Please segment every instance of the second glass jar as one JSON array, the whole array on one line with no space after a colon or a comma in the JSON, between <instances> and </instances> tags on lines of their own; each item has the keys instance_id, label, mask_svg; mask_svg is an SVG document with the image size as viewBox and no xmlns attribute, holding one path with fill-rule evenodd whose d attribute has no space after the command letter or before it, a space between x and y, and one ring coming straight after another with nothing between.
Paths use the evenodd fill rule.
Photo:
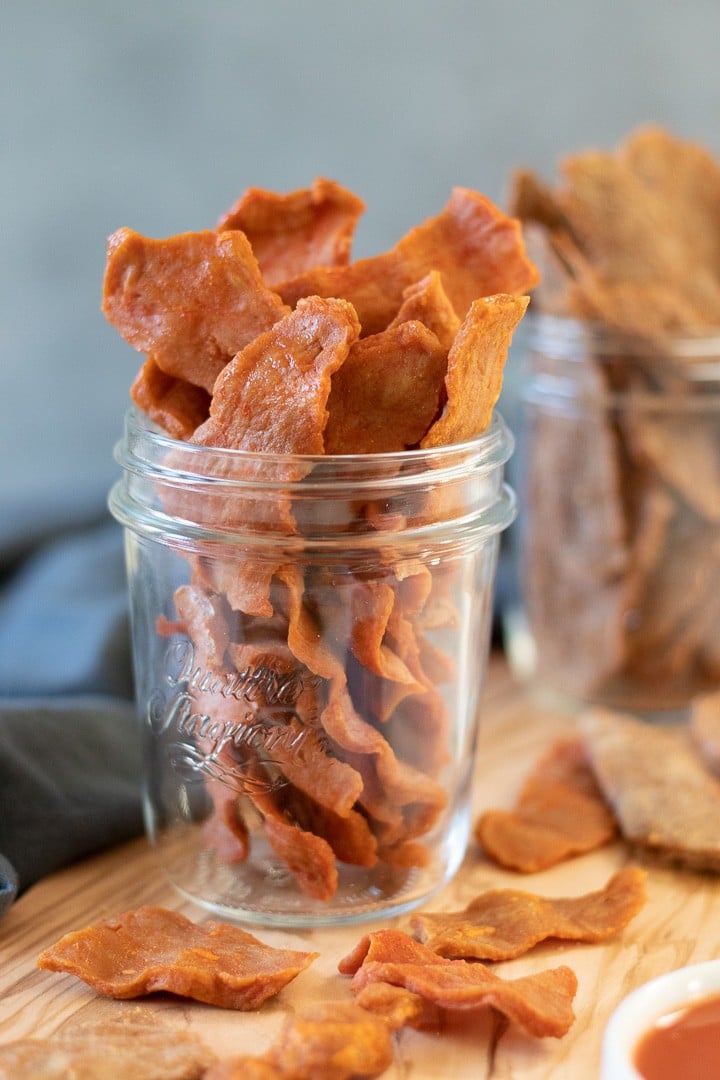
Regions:
<instances>
[{"instance_id":1,"label":"second glass jar","mask_svg":"<svg viewBox=\"0 0 720 1080\"><path fill-rule=\"evenodd\" d=\"M692 698L720 684L720 338L685 338L657 344L620 338L588 324L547 316L534 316L528 327L517 482L521 493L520 572L528 638L520 645L511 641L511 654L540 684L578 702L591 701L643 714L686 710Z\"/></svg>"}]
</instances>

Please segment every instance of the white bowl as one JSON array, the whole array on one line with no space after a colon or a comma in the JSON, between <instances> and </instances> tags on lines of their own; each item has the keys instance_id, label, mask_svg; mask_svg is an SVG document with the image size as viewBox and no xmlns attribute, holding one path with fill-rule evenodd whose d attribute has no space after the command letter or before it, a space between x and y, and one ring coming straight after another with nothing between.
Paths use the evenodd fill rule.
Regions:
<instances>
[{"instance_id":1,"label":"white bowl","mask_svg":"<svg viewBox=\"0 0 720 1080\"><path fill-rule=\"evenodd\" d=\"M624 998L610 1018L603 1038L601 1080L643 1080L633 1064L633 1058L639 1041L659 1017L671 1011L697 1002L720 991L720 958L678 969L658 977L641 986Z\"/></svg>"}]
</instances>

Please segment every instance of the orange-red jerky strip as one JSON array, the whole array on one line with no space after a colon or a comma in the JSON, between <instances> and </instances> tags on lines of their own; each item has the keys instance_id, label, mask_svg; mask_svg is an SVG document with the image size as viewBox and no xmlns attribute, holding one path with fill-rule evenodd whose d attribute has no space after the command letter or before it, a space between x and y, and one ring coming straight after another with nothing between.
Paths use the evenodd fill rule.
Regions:
<instances>
[{"instance_id":1,"label":"orange-red jerky strip","mask_svg":"<svg viewBox=\"0 0 720 1080\"><path fill-rule=\"evenodd\" d=\"M627 867L617 872L602 890L570 898L551 899L514 889L494 889L480 895L462 912L415 914L411 919L413 934L426 946L443 957L500 961L515 958L548 938L591 943L603 941L622 930L646 903L645 872L635 867Z\"/></svg>"},{"instance_id":2,"label":"orange-red jerky strip","mask_svg":"<svg viewBox=\"0 0 720 1080\"><path fill-rule=\"evenodd\" d=\"M379 1017L394 1031L405 1026L420 1028L428 1026L432 1023L436 1029L440 1026L438 1021L440 1010L420 996L402 987L382 982L370 983L356 993L355 1000L360 1007Z\"/></svg>"},{"instance_id":3,"label":"orange-red jerky strip","mask_svg":"<svg viewBox=\"0 0 720 1080\"><path fill-rule=\"evenodd\" d=\"M711 772L720 777L720 690L697 697L693 700L689 724L690 733Z\"/></svg>"},{"instance_id":4,"label":"orange-red jerky strip","mask_svg":"<svg viewBox=\"0 0 720 1080\"><path fill-rule=\"evenodd\" d=\"M461 322L442 285L442 278L438 271L432 271L425 278L403 291L403 302L397 314L388 327L390 329L408 320L418 320L435 334L444 350L449 350L460 327Z\"/></svg>"},{"instance_id":5,"label":"orange-red jerky strip","mask_svg":"<svg viewBox=\"0 0 720 1080\"><path fill-rule=\"evenodd\" d=\"M78 1027L70 1031L60 1030L48 1038L16 1040L0 1047L0 1080L117 1080L122 1077L137 1080L202 1080L206 1075L206 1071L216 1060L216 1056L191 1033L160 1024L157 1020L142 1022L123 1019Z\"/></svg>"},{"instance_id":6,"label":"orange-red jerky strip","mask_svg":"<svg viewBox=\"0 0 720 1080\"><path fill-rule=\"evenodd\" d=\"M293 306L300 297L312 295L339 296L351 301L358 313L364 334L376 333L386 328L394 318L403 301L404 291L435 269L440 273L444 290L459 317L464 318L472 302L479 297L500 293L520 294L529 290L538 280L537 270L527 257L518 221L508 217L482 194L458 186L441 213L410 230L392 250L374 257L358 260L345 267L320 268L291 279L276 286L284 301Z\"/></svg>"},{"instance_id":7,"label":"orange-red jerky strip","mask_svg":"<svg viewBox=\"0 0 720 1080\"><path fill-rule=\"evenodd\" d=\"M208 777L204 777L205 786L213 801L213 811L203 825L203 836L206 842L215 849L225 862L231 864L243 863L247 858L250 850L250 841L248 829L240 811L238 793L221 781Z\"/></svg>"},{"instance_id":8,"label":"orange-red jerky strip","mask_svg":"<svg viewBox=\"0 0 720 1080\"><path fill-rule=\"evenodd\" d=\"M131 396L136 405L170 436L180 440L187 440L209 415L210 396L206 390L187 381L168 374L161 370L151 356L140 369L131 387Z\"/></svg>"},{"instance_id":9,"label":"orange-red jerky strip","mask_svg":"<svg viewBox=\"0 0 720 1080\"><path fill-rule=\"evenodd\" d=\"M280 810L276 810L274 815L270 813L266 802L259 803L259 797L253 797L254 804L263 806L263 823L268 841L273 850L286 865L295 878L301 891L312 898L325 901L330 900L336 892L338 877L334 851L325 839L284 820Z\"/></svg>"},{"instance_id":10,"label":"orange-red jerky strip","mask_svg":"<svg viewBox=\"0 0 720 1080\"><path fill-rule=\"evenodd\" d=\"M265 1054L260 1058L242 1057L218 1063L205 1074L204 1080L323 1080L347 1080L376 1077L392 1064L392 1046L389 1026L379 1018L352 1002L335 1001L306 1007L296 1015L288 1017L278 1037Z\"/></svg>"},{"instance_id":11,"label":"orange-red jerky strip","mask_svg":"<svg viewBox=\"0 0 720 1080\"><path fill-rule=\"evenodd\" d=\"M328 404L329 418L325 436L325 450L329 454L401 452L418 444L439 411L444 397L444 382L447 365L447 350L442 347L434 334L419 321L408 321L398 326L362 339L353 346L346 362L333 378Z\"/></svg>"},{"instance_id":12,"label":"orange-red jerky strip","mask_svg":"<svg viewBox=\"0 0 720 1080\"><path fill-rule=\"evenodd\" d=\"M331 376L344 362L360 328L353 306L342 300L311 297L299 302L295 310L242 350L225 369L215 385L209 419L195 435L192 442L208 446L277 454L323 454L322 434L327 421L326 405L331 386Z\"/></svg>"},{"instance_id":13,"label":"orange-red jerky strip","mask_svg":"<svg viewBox=\"0 0 720 1080\"><path fill-rule=\"evenodd\" d=\"M314 180L310 188L280 194L250 187L218 222L217 231L241 229L249 240L266 283L273 285L321 266L346 265L349 260L352 240L357 222L365 207L362 199L336 182L321 177Z\"/></svg>"},{"instance_id":14,"label":"orange-red jerky strip","mask_svg":"<svg viewBox=\"0 0 720 1080\"><path fill-rule=\"evenodd\" d=\"M475 827L475 835L489 858L505 867L523 872L532 872L549 867L569 857L603 846L616 835L618 824L603 797L588 763L582 743L578 738L558 741L537 763L521 790L514 810L490 810L482 814Z\"/></svg>"},{"instance_id":15,"label":"orange-red jerky strip","mask_svg":"<svg viewBox=\"0 0 720 1080\"><path fill-rule=\"evenodd\" d=\"M192 585L178 586L173 595L173 599L180 626L193 643L195 662L207 670L220 672L224 670L225 652L229 636L226 613L227 609L221 598L204 592L202 588Z\"/></svg>"},{"instance_id":16,"label":"orange-red jerky strip","mask_svg":"<svg viewBox=\"0 0 720 1080\"><path fill-rule=\"evenodd\" d=\"M474 300L458 332L448 355L445 383L447 402L443 415L430 427L420 444L424 448L449 445L470 440L487 429L502 388L504 368L513 333L527 307L529 300L527 296L497 295Z\"/></svg>"},{"instance_id":17,"label":"orange-red jerky strip","mask_svg":"<svg viewBox=\"0 0 720 1080\"><path fill-rule=\"evenodd\" d=\"M360 581L350 590L350 600L352 620L350 627L350 646L355 656L366 668L385 679L411 686L414 691L423 689L403 661L384 641L389 619L396 603L396 591L387 583L375 581Z\"/></svg>"},{"instance_id":18,"label":"orange-red jerky strip","mask_svg":"<svg viewBox=\"0 0 720 1080\"><path fill-rule=\"evenodd\" d=\"M41 954L36 964L40 968L73 974L85 982L100 994L117 999L130 999L158 991L165 991L221 1007L242 1010L254 1009L276 994L310 964L320 954L272 948L240 929L216 921L198 925L176 912L157 907L145 906L68 934Z\"/></svg>"},{"instance_id":19,"label":"orange-red jerky strip","mask_svg":"<svg viewBox=\"0 0 720 1080\"><path fill-rule=\"evenodd\" d=\"M279 737L271 743L268 751L273 763L294 786L308 794L322 806L345 818L349 815L362 789L362 779L352 768L336 758L317 723L318 695L315 676L299 667L296 659L285 644L263 642L256 644L229 644L228 651L239 674L244 671L271 673L277 681L266 683L266 691L260 681L248 691L248 695L262 711L262 715L276 724ZM300 693L292 692L293 701L282 705L283 690L294 686L302 689Z\"/></svg>"},{"instance_id":20,"label":"orange-red jerky strip","mask_svg":"<svg viewBox=\"0 0 720 1080\"><path fill-rule=\"evenodd\" d=\"M577 980L570 968L562 967L513 980L503 980L481 963L444 959L400 931L384 930L365 936L349 956L340 962L339 971L353 975L352 990L361 990L370 984L380 982L402 987L444 1009L468 1009L491 1005L534 1036L563 1036L574 1021L572 1003L577 987Z\"/></svg>"},{"instance_id":21,"label":"orange-red jerky strip","mask_svg":"<svg viewBox=\"0 0 720 1080\"><path fill-rule=\"evenodd\" d=\"M377 844L364 817L353 809L342 817L289 784L274 792L268 792L262 768L257 764L247 773L254 780L249 796L257 810L261 813L268 841L275 852L287 865L305 894L321 900L328 900L333 896L337 886L336 858L353 865L372 866L377 862Z\"/></svg>"},{"instance_id":22,"label":"orange-red jerky strip","mask_svg":"<svg viewBox=\"0 0 720 1080\"><path fill-rule=\"evenodd\" d=\"M372 816L387 820L401 820L403 808L413 819L413 836L430 829L446 805L447 798L444 790L429 777L397 759L390 745L380 732L356 713L348 690L345 669L320 633L314 620L303 601L303 582L298 572L285 568L280 575L286 584L289 621L288 644L296 657L314 673L330 682L329 700L320 717L321 724L342 759L351 764L362 777L364 786L359 802Z\"/></svg>"},{"instance_id":23,"label":"orange-red jerky strip","mask_svg":"<svg viewBox=\"0 0 720 1080\"><path fill-rule=\"evenodd\" d=\"M121 228L109 237L102 306L106 318L136 350L152 355L157 365L168 374L187 380L211 393L218 374L236 353L289 312L278 296L264 284L248 239L240 232L190 232L164 239L149 239L127 228Z\"/></svg>"},{"instance_id":24,"label":"orange-red jerky strip","mask_svg":"<svg viewBox=\"0 0 720 1080\"><path fill-rule=\"evenodd\" d=\"M325 730L344 758L362 775L365 786L360 801L374 817L384 818L380 805L385 805L390 811L403 809L408 835L418 836L431 829L446 806L447 796L443 788L428 776L412 766L398 759L390 745L380 732L356 713L346 688L339 688L332 696L321 717ZM378 784L379 802L371 802L372 789Z\"/></svg>"},{"instance_id":25,"label":"orange-red jerky strip","mask_svg":"<svg viewBox=\"0 0 720 1080\"><path fill-rule=\"evenodd\" d=\"M360 329L355 312L346 301L313 297L299 302L295 310L237 354L216 382L209 418L194 434L191 442L212 447L282 455L314 455L323 453L323 433L328 415L326 407L332 374L342 365ZM222 564L229 580L225 588L232 606L251 615L271 616L270 585L275 567L258 555L250 559ZM289 496L269 486L264 498L238 496L220 501L217 510L227 524L253 525L272 531L294 531ZM290 463L275 468L272 479L277 483L301 480L306 466ZM262 487L264 465L251 461L245 465L245 480L254 480Z\"/></svg>"}]
</instances>

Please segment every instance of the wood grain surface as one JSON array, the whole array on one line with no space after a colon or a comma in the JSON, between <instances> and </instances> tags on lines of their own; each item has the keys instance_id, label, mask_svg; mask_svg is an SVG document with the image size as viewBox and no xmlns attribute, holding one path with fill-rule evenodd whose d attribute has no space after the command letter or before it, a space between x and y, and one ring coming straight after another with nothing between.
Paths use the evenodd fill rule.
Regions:
<instances>
[{"instance_id":1,"label":"wood grain surface","mask_svg":"<svg viewBox=\"0 0 720 1080\"><path fill-rule=\"evenodd\" d=\"M442 1030L421 1033L407 1029L395 1035L395 1062L384 1076L389 1080L448 1076L458 1080L590 1080L598 1076L603 1031L612 1010L629 991L656 975L678 967L720 956L720 877L689 873L641 860L618 841L603 849L533 875L518 876L491 866L473 844L456 878L426 906L428 910L457 910L487 887L512 886L551 896L569 896L600 888L618 867L633 862L647 869L648 904L620 936L603 945L544 944L520 959L497 966L498 973L515 976L566 963L575 970L580 984L575 1001L576 1020L566 1037L539 1040L527 1036L490 1009L448 1021ZM34 963L41 950L69 931L142 904L162 904L201 922L207 914L183 900L159 874L145 840L139 840L80 863L41 882L25 893L0 923L0 1043L31 1036L43 1036L90 1021L135 1016L197 1032L220 1056L262 1052L277 1032L284 1016L306 1002L350 999L348 980L337 973L337 963L365 932L381 924L297 931L247 929L271 944L319 951L322 957L258 1012L236 1013L159 995L129 1003L102 999L74 977L39 971ZM492 658L485 694L475 787L475 809L509 805L529 766L554 737L573 731L574 716L537 704L525 689L513 683L501 658ZM383 925L407 925L400 917Z\"/></svg>"}]
</instances>

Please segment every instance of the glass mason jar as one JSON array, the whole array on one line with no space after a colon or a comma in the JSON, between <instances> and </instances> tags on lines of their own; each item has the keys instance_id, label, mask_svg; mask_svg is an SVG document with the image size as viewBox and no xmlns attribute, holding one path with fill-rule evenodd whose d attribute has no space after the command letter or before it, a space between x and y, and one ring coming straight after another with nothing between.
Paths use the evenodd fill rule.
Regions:
<instances>
[{"instance_id":1,"label":"glass mason jar","mask_svg":"<svg viewBox=\"0 0 720 1080\"><path fill-rule=\"evenodd\" d=\"M514 519L515 499L502 478L513 440L499 416L481 438L463 445L397 454L311 457L286 457L207 448L171 440L131 409L117 456L124 472L110 495L111 510L125 527L137 696L144 741L146 829L168 876L183 894L217 913L250 922L292 926L349 922L407 910L423 900L455 872L466 851L480 694L486 665L499 534Z\"/></svg>"},{"instance_id":2,"label":"glass mason jar","mask_svg":"<svg viewBox=\"0 0 720 1080\"><path fill-rule=\"evenodd\" d=\"M598 327L563 318L536 315L528 321L525 376L517 461L520 498L520 577L525 617L510 631L510 660L543 687L558 693L569 702L593 702L640 713L683 712L695 695L720 685L720 337L675 339L662 346L614 336Z\"/></svg>"}]
</instances>

